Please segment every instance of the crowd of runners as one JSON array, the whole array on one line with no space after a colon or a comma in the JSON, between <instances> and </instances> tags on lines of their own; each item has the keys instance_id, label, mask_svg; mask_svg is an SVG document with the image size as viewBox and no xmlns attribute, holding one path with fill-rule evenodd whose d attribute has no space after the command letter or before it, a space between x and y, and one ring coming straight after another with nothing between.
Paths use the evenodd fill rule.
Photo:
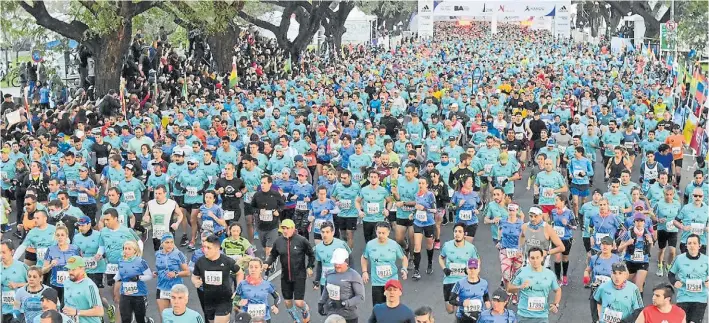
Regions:
<instances>
[{"instance_id":1,"label":"crowd of runners","mask_svg":"<svg viewBox=\"0 0 709 323\"><path fill-rule=\"evenodd\" d=\"M198 95L173 97L175 104L156 105L133 99L128 113L95 119L97 102L59 105L54 113L14 105L11 95L2 103L5 112L17 109L37 121L15 141L4 141L1 152L3 234L11 239L1 241L2 322L164 323L211 322L423 322L545 323L564 310L562 291L570 284L584 285L589 293L589 315L572 316L580 322L704 322L709 288L707 163L701 148L696 159L684 158L690 151L675 111L694 102L667 80L673 75L642 53L609 53L604 46L554 39L546 32L505 25L494 38L483 24L465 27L437 24L436 41L405 41L389 50L363 47L340 62L318 61L284 79L267 79L257 88L228 87L227 81ZM402 280L420 280L423 275L440 275L440 295L430 295L430 307L408 308ZM584 244L586 265L582 276L569 276L569 255L575 242ZM534 203L519 203L514 192L533 191ZM483 256L475 246L494 244L496 253ZM663 277L664 284L646 287L647 275ZM486 281L484 273L500 270L502 281ZM491 230L492 241L475 239L478 230ZM56 121L67 121L71 132L58 133ZM190 284L196 288L199 304L189 303ZM319 290L318 298L304 299L307 288ZM365 301L374 304L371 314L358 310ZM146 314L149 306L158 306L159 318ZM652 304L644 304L642 296L652 292ZM148 280L157 280L157 289L148 290ZM102 298L101 290L109 290L112 297ZM355 245L361 234L365 246Z\"/></svg>"}]
</instances>

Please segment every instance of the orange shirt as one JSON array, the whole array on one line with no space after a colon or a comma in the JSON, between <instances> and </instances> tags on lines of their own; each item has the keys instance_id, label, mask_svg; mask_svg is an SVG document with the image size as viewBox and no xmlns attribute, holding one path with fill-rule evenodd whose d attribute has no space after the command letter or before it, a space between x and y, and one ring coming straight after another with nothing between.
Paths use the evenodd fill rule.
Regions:
<instances>
[{"instance_id":1,"label":"orange shirt","mask_svg":"<svg viewBox=\"0 0 709 323\"><path fill-rule=\"evenodd\" d=\"M665 143L666 143L670 146L674 161L675 160L682 159L683 157L683 147L685 144L685 139L683 135L679 134L677 135L671 135L667 138L666 139Z\"/></svg>"}]
</instances>

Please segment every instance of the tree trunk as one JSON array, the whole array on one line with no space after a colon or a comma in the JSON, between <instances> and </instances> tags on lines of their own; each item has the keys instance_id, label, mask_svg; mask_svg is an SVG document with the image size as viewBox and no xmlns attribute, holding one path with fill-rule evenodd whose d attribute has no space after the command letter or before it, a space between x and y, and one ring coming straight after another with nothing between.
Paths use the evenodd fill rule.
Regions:
<instances>
[{"instance_id":1,"label":"tree trunk","mask_svg":"<svg viewBox=\"0 0 709 323\"><path fill-rule=\"evenodd\" d=\"M207 36L207 43L209 44L214 60L214 65L213 67L219 75L223 73L231 71L234 52L233 44L235 43L239 36L240 30L237 26L229 26L223 31Z\"/></svg>"},{"instance_id":2,"label":"tree trunk","mask_svg":"<svg viewBox=\"0 0 709 323\"><path fill-rule=\"evenodd\" d=\"M93 51L95 83L95 93L106 93L111 89L118 91L120 86L121 68L122 70L124 56L127 52L130 45L132 30L132 24L129 19L121 26L111 33L98 38L92 38L85 43Z\"/></svg>"},{"instance_id":3,"label":"tree trunk","mask_svg":"<svg viewBox=\"0 0 709 323\"><path fill-rule=\"evenodd\" d=\"M341 27L336 29L333 33L333 39L334 45L335 55L338 59L342 57L342 37L347 30L346 27L342 26Z\"/></svg>"}]
</instances>

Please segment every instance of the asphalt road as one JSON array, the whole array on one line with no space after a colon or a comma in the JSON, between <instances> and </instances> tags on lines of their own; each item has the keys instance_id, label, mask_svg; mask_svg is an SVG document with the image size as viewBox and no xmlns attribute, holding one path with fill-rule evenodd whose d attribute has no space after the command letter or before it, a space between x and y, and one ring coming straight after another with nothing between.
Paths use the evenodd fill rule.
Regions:
<instances>
[{"instance_id":1,"label":"asphalt road","mask_svg":"<svg viewBox=\"0 0 709 323\"><path fill-rule=\"evenodd\" d=\"M581 240L581 231L576 231L570 258L569 285L562 288L563 295L559 314L550 314L550 322L590 322L589 296L590 290L583 287L581 279L585 268L585 254ZM403 282L404 291L402 301L413 310L424 305L432 307L437 322L454 322L454 317L445 312L442 288L442 271L435 260L433 275L426 275L423 269L420 281L407 280ZM501 278L497 251L492 242L489 226L481 223L474 243L482 257L482 266L481 277L487 280L491 287L490 294L496 289ZM529 169L523 173L523 180L516 182L515 199L526 214L532 203L533 193L526 190L526 181L529 175ZM644 295L645 304L651 304L651 288L659 283L667 280L666 276L661 278L655 275L656 264L652 258ZM324 322L324 317L317 315L316 304L319 294L312 289L312 279L308 279L305 299L311 307L312 322ZM366 300L359 309L360 322L366 322L371 312L371 285L366 285ZM361 231L357 231L355 249L355 268L359 270L359 258L363 252L364 243ZM688 169L694 162L691 157L685 157L681 189L691 180L692 169ZM159 322L159 315L153 292L149 292L149 301L148 316ZM187 279L185 284L190 287L190 296L189 307L200 312L199 302L195 290ZM595 188L601 188L605 193L605 184L602 179L604 173L598 162L595 168ZM145 243L144 257L150 265L154 266L154 252L151 243ZM282 306L281 312L272 319L273 323L292 322ZM452 239L452 225L442 227L442 242ZM631 179L637 183L639 174L637 161ZM149 290L154 291L156 280L148 281ZM280 291L280 278L276 277L272 281ZM110 300L111 295L109 290L104 290L102 295ZM192 253L182 247L181 249L189 259ZM422 256L422 268L425 268L425 252ZM440 252L436 251L434 257L438 257ZM656 256L656 247L651 253Z\"/></svg>"}]
</instances>

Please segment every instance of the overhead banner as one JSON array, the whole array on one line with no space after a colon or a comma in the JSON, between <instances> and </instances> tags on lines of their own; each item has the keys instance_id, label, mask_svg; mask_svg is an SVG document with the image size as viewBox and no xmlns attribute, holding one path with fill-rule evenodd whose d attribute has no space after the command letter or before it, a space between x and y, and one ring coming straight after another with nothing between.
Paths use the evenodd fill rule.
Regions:
<instances>
[{"instance_id":1,"label":"overhead banner","mask_svg":"<svg viewBox=\"0 0 709 323\"><path fill-rule=\"evenodd\" d=\"M560 3L564 3L567 1L553 1L549 2L529 1L518 2L502 1L487 1L483 2L463 1L442 1L436 4L434 11L434 15L453 16L465 16L488 15L495 14L499 16L554 16L554 9Z\"/></svg>"},{"instance_id":2,"label":"overhead banner","mask_svg":"<svg viewBox=\"0 0 709 323\"><path fill-rule=\"evenodd\" d=\"M568 4L557 4L555 12L554 21L554 36L557 38L563 38L567 39L571 37L571 29L570 8L571 4L569 0Z\"/></svg>"},{"instance_id":3,"label":"overhead banner","mask_svg":"<svg viewBox=\"0 0 709 323\"><path fill-rule=\"evenodd\" d=\"M418 0L418 13L417 17L418 23L418 36L421 38L426 38L433 37L434 31L434 21L433 17L434 13L434 0Z\"/></svg>"}]
</instances>

